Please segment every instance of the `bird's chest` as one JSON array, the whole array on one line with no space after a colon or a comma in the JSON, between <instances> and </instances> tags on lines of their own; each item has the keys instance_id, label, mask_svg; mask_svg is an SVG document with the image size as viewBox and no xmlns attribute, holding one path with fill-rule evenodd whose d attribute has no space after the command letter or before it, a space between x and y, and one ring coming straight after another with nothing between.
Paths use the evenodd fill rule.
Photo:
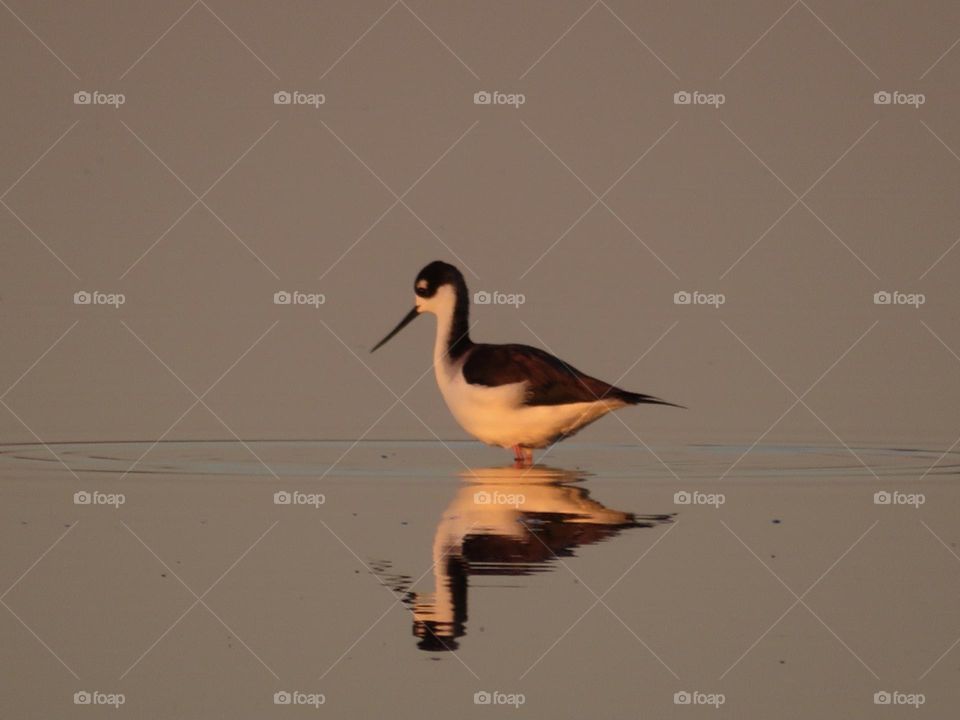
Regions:
<instances>
[{"instance_id":1,"label":"bird's chest","mask_svg":"<svg viewBox=\"0 0 960 720\"><path fill-rule=\"evenodd\" d=\"M450 411L465 430L482 439L498 436L513 415L516 414L522 403L523 393L523 383L518 383L493 387L469 384L464 378L462 372L462 365L454 363L437 365L436 370L436 377L439 389Z\"/></svg>"}]
</instances>

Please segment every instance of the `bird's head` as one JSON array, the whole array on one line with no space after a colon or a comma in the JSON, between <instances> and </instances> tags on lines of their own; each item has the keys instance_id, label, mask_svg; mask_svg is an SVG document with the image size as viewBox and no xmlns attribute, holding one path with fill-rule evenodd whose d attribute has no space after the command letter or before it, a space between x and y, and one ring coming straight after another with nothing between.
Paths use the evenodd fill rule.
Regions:
<instances>
[{"instance_id":1,"label":"bird's head","mask_svg":"<svg viewBox=\"0 0 960 720\"><path fill-rule=\"evenodd\" d=\"M419 313L428 312L435 314L441 314L451 311L461 287L465 289L465 283L462 273L453 265L440 261L434 261L422 269L418 274L414 284L415 300L415 307Z\"/></svg>"},{"instance_id":2,"label":"bird's head","mask_svg":"<svg viewBox=\"0 0 960 720\"><path fill-rule=\"evenodd\" d=\"M372 348L371 353L391 339L419 315L425 312L443 316L452 315L459 299L463 304L468 302L467 288L463 275L454 265L441 261L434 261L420 270L414 283L415 303L414 307L391 332Z\"/></svg>"}]
</instances>

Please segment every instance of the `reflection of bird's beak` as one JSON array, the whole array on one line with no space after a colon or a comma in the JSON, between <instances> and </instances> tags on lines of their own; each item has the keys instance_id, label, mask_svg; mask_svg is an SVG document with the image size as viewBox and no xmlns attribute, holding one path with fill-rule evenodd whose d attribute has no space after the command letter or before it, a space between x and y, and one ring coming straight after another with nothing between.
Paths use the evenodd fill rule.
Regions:
<instances>
[{"instance_id":1,"label":"reflection of bird's beak","mask_svg":"<svg viewBox=\"0 0 960 720\"><path fill-rule=\"evenodd\" d=\"M419 312L418 308L414 307L399 323L393 330L371 349L371 353L375 351L391 339L418 316Z\"/></svg>"}]
</instances>

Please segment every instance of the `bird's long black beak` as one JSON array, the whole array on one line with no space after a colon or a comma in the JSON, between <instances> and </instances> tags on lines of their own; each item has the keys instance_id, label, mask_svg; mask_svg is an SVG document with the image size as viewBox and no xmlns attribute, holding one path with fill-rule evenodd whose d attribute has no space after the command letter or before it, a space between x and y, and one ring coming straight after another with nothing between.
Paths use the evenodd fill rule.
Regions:
<instances>
[{"instance_id":1,"label":"bird's long black beak","mask_svg":"<svg viewBox=\"0 0 960 720\"><path fill-rule=\"evenodd\" d=\"M405 327L419 316L419 311L415 306L399 323L395 328L371 349L371 353L375 351L391 339Z\"/></svg>"}]
</instances>

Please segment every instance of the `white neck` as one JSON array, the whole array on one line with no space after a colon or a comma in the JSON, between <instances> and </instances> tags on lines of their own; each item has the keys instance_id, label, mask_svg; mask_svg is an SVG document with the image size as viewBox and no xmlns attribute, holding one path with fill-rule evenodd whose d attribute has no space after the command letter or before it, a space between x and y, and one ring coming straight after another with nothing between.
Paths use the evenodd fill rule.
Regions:
<instances>
[{"instance_id":1,"label":"white neck","mask_svg":"<svg viewBox=\"0 0 960 720\"><path fill-rule=\"evenodd\" d=\"M435 371L439 377L440 373L448 374L451 363L448 353L450 336L451 335L456 298L455 292L451 286L442 286L425 307L437 316L437 322L434 349L434 363Z\"/></svg>"}]
</instances>

